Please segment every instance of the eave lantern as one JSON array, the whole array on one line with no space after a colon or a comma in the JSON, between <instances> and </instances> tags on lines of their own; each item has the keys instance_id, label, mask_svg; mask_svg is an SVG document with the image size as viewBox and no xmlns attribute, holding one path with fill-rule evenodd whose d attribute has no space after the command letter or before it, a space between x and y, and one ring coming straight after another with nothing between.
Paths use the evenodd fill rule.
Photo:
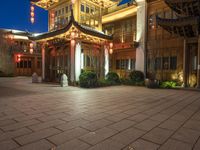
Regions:
<instances>
[{"instance_id":1,"label":"eave lantern","mask_svg":"<svg viewBox=\"0 0 200 150\"><path fill-rule=\"evenodd\" d=\"M30 10L30 20L32 24L35 22L35 8L32 4Z\"/></svg>"},{"instance_id":2,"label":"eave lantern","mask_svg":"<svg viewBox=\"0 0 200 150\"><path fill-rule=\"evenodd\" d=\"M111 43L113 42L109 43L109 53L112 54L113 54L113 43Z\"/></svg>"},{"instance_id":3,"label":"eave lantern","mask_svg":"<svg viewBox=\"0 0 200 150\"><path fill-rule=\"evenodd\" d=\"M31 41L30 46L30 53L32 54L33 53L33 49L34 45Z\"/></svg>"}]
</instances>

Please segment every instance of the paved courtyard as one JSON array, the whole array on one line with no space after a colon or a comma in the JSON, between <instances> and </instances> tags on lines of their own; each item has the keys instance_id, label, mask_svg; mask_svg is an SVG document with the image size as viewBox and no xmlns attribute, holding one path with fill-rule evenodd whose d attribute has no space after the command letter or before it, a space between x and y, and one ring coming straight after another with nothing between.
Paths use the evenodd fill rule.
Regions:
<instances>
[{"instance_id":1,"label":"paved courtyard","mask_svg":"<svg viewBox=\"0 0 200 150\"><path fill-rule=\"evenodd\" d=\"M57 85L49 84L32 84L30 78L21 77L17 78L0 78L0 150L92 150L182 150L200 150L200 92L176 90L154 90L138 87L121 86L93 89L82 89L75 87L70 87L62 88Z\"/></svg>"}]
</instances>

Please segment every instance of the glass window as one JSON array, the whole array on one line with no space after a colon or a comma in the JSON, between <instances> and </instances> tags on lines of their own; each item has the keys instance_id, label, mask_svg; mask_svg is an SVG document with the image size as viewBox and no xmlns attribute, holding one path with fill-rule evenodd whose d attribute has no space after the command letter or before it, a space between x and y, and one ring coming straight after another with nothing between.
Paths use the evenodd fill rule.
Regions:
<instances>
[{"instance_id":1,"label":"glass window","mask_svg":"<svg viewBox=\"0 0 200 150\"><path fill-rule=\"evenodd\" d=\"M177 68L177 56L173 56L171 57L170 58L170 69L172 70L176 70Z\"/></svg>"},{"instance_id":2,"label":"glass window","mask_svg":"<svg viewBox=\"0 0 200 150\"><path fill-rule=\"evenodd\" d=\"M61 14L61 10L59 10L58 13L59 16Z\"/></svg>"},{"instance_id":3,"label":"glass window","mask_svg":"<svg viewBox=\"0 0 200 150\"><path fill-rule=\"evenodd\" d=\"M91 8L91 14L95 15L94 14L94 8Z\"/></svg>"},{"instance_id":4,"label":"glass window","mask_svg":"<svg viewBox=\"0 0 200 150\"><path fill-rule=\"evenodd\" d=\"M163 68L164 70L168 70L169 68L169 57L163 57Z\"/></svg>"},{"instance_id":5,"label":"glass window","mask_svg":"<svg viewBox=\"0 0 200 150\"><path fill-rule=\"evenodd\" d=\"M160 70L161 68L161 59L162 58L158 57L155 59L155 70Z\"/></svg>"},{"instance_id":6,"label":"glass window","mask_svg":"<svg viewBox=\"0 0 200 150\"><path fill-rule=\"evenodd\" d=\"M64 8L62 8L62 14L64 14Z\"/></svg>"},{"instance_id":7,"label":"glass window","mask_svg":"<svg viewBox=\"0 0 200 150\"><path fill-rule=\"evenodd\" d=\"M28 65L27 61L24 61L24 68L27 68L28 66Z\"/></svg>"},{"instance_id":8,"label":"glass window","mask_svg":"<svg viewBox=\"0 0 200 150\"><path fill-rule=\"evenodd\" d=\"M84 4L81 4L81 12L85 12L85 8Z\"/></svg>"},{"instance_id":9,"label":"glass window","mask_svg":"<svg viewBox=\"0 0 200 150\"><path fill-rule=\"evenodd\" d=\"M30 60L28 62L28 68L32 68L32 64Z\"/></svg>"},{"instance_id":10,"label":"glass window","mask_svg":"<svg viewBox=\"0 0 200 150\"><path fill-rule=\"evenodd\" d=\"M120 69L120 60L116 60L116 69Z\"/></svg>"},{"instance_id":11,"label":"glass window","mask_svg":"<svg viewBox=\"0 0 200 150\"><path fill-rule=\"evenodd\" d=\"M67 5L65 9L66 13L68 13L69 9L69 7Z\"/></svg>"},{"instance_id":12,"label":"glass window","mask_svg":"<svg viewBox=\"0 0 200 150\"><path fill-rule=\"evenodd\" d=\"M89 6L86 6L86 13L89 13Z\"/></svg>"},{"instance_id":13,"label":"glass window","mask_svg":"<svg viewBox=\"0 0 200 150\"><path fill-rule=\"evenodd\" d=\"M131 70L135 70L135 60L131 59Z\"/></svg>"},{"instance_id":14,"label":"glass window","mask_svg":"<svg viewBox=\"0 0 200 150\"><path fill-rule=\"evenodd\" d=\"M23 61L20 61L20 68L23 68Z\"/></svg>"},{"instance_id":15,"label":"glass window","mask_svg":"<svg viewBox=\"0 0 200 150\"><path fill-rule=\"evenodd\" d=\"M56 18L58 14L57 13L59 12L55 11L55 16Z\"/></svg>"}]
</instances>

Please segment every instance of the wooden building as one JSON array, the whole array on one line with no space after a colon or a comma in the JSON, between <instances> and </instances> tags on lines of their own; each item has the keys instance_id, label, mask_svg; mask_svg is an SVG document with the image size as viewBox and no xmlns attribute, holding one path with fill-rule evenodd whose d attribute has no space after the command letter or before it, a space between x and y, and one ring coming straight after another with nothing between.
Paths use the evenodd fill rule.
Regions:
<instances>
[{"instance_id":1,"label":"wooden building","mask_svg":"<svg viewBox=\"0 0 200 150\"><path fill-rule=\"evenodd\" d=\"M177 80L183 83L183 86L188 87L199 87L200 83L200 54L199 25L200 5L199 1L195 0L157 0L148 0L148 4L147 8L148 12L148 22L147 45L147 71L155 76L159 80Z\"/></svg>"},{"instance_id":2,"label":"wooden building","mask_svg":"<svg viewBox=\"0 0 200 150\"><path fill-rule=\"evenodd\" d=\"M11 65L4 65L4 67L10 70L9 73L9 75L20 76L30 76L35 72L39 75L41 75L42 70L42 66L41 62L42 60L40 48L35 46L32 52L30 52L30 44L33 42L28 38L30 35L30 33L22 31L17 30L13 30L1 29L1 33L2 32L4 36L3 36L6 40L6 50L9 51L8 55L10 55L9 60L6 61L9 61ZM8 74L5 70L5 75ZM6 56L1 56L4 57L8 57ZM3 59L2 57L1 60Z\"/></svg>"},{"instance_id":3,"label":"wooden building","mask_svg":"<svg viewBox=\"0 0 200 150\"><path fill-rule=\"evenodd\" d=\"M72 83L77 81L82 69L83 70L91 70L96 72L99 78L103 78L110 71L116 71L122 77L126 76L132 70L137 69L136 60L136 46L140 41L136 42L136 27L137 25L136 20L138 7L136 5L126 4L118 7L120 0L46 0L30 0L33 6L36 5L49 11L49 32L35 36L30 37L31 40L41 45L42 45L43 75L43 79L47 81L53 81L58 82L61 74L66 73ZM143 71L144 65L143 60L144 55L142 53L140 61L142 63L137 63L139 70ZM137 49L143 53L143 48ZM140 44L144 46L144 43Z\"/></svg>"}]
</instances>

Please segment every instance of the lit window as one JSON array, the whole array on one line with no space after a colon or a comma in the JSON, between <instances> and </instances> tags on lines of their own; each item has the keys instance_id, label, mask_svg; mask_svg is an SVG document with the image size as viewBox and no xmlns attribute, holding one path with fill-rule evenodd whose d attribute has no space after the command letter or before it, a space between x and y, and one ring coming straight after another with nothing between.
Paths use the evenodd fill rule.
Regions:
<instances>
[{"instance_id":1,"label":"lit window","mask_svg":"<svg viewBox=\"0 0 200 150\"><path fill-rule=\"evenodd\" d=\"M81 4L81 11L84 12L85 12L85 9L84 4Z\"/></svg>"},{"instance_id":2,"label":"lit window","mask_svg":"<svg viewBox=\"0 0 200 150\"><path fill-rule=\"evenodd\" d=\"M86 6L86 13L89 13L89 6Z\"/></svg>"}]
</instances>

